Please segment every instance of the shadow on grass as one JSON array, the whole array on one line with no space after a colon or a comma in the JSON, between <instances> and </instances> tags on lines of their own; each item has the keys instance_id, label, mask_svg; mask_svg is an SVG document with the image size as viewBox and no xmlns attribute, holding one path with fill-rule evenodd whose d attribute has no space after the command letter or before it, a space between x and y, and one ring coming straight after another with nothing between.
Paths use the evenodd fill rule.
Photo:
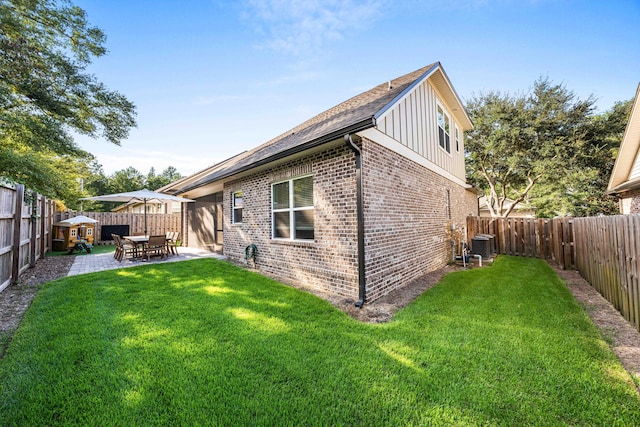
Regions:
<instances>
[{"instance_id":1,"label":"shadow on grass","mask_svg":"<svg viewBox=\"0 0 640 427\"><path fill-rule=\"evenodd\" d=\"M72 255L79 256L89 255L94 254L92 255L107 253L111 253L115 252L115 245L96 245L92 247L92 248L90 253L85 251L80 251L76 250L69 254L68 250L62 251L50 251L45 254L49 257Z\"/></svg>"}]
</instances>

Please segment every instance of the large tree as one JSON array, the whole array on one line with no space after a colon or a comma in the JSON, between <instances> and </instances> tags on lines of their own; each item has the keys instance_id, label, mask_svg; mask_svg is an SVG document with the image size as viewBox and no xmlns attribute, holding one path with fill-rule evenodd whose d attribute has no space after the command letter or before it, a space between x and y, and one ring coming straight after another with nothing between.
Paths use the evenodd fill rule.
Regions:
<instances>
[{"instance_id":1,"label":"large tree","mask_svg":"<svg viewBox=\"0 0 640 427\"><path fill-rule=\"evenodd\" d=\"M156 190L169 184L183 177L176 168L172 166L168 166L161 174L155 174L155 168L152 167L147 175L145 185L147 189Z\"/></svg>"},{"instance_id":2,"label":"large tree","mask_svg":"<svg viewBox=\"0 0 640 427\"><path fill-rule=\"evenodd\" d=\"M539 216L572 215L591 215L599 213L609 213L614 205L604 194L613 159L612 147L616 145L615 136L622 113L618 111L599 116L594 115L594 98L582 100L562 84L554 84L547 79L538 79L529 93L511 96L496 92L481 94L471 99L467 106L475 127L467 136L466 145L470 180L486 193L492 216L508 216L517 205L525 200L537 206ZM507 206L506 199L512 199L516 202Z\"/></svg>"},{"instance_id":3,"label":"large tree","mask_svg":"<svg viewBox=\"0 0 640 427\"><path fill-rule=\"evenodd\" d=\"M85 11L64 0L0 0L0 174L3 178L26 184L30 188L52 197L65 197L77 187L76 180L83 173L75 167L91 160L91 155L80 149L73 139L72 132L97 138L102 137L112 143L118 144L128 136L129 129L135 125L135 106L122 95L108 89L86 70L92 60L105 54L105 36L102 31L88 24Z\"/></svg>"},{"instance_id":4,"label":"large tree","mask_svg":"<svg viewBox=\"0 0 640 427\"><path fill-rule=\"evenodd\" d=\"M144 175L135 168L130 167L117 171L107 177L99 164L94 164L91 170L91 175L85 182L85 190L88 195L99 195L133 191L145 188L155 190L183 177L174 166L169 166L160 174L156 174L154 167L151 167L147 175ZM84 209L95 211L108 211L121 204L120 203L110 202L85 202L82 204ZM77 202L68 206L77 210L81 203Z\"/></svg>"}]
</instances>

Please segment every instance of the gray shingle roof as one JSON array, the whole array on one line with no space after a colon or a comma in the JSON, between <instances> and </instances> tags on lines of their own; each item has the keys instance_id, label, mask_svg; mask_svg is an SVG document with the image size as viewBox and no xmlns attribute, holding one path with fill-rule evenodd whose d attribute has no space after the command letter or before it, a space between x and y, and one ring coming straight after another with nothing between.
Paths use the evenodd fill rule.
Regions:
<instances>
[{"instance_id":1,"label":"gray shingle roof","mask_svg":"<svg viewBox=\"0 0 640 427\"><path fill-rule=\"evenodd\" d=\"M334 140L347 133L351 133L375 126L375 116L383 111L399 97L412 88L422 77L441 64L435 63L392 80L390 89L388 81L372 89L355 96L320 114L302 123L291 130L257 147L212 168L211 173L205 176L194 183L177 191L184 192L233 175L287 156Z\"/></svg>"}]
</instances>

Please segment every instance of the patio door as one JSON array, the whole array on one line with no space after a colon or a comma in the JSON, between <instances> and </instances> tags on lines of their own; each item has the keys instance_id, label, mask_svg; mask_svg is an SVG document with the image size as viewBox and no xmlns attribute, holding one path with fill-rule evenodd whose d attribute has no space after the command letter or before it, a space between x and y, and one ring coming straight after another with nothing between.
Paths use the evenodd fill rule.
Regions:
<instances>
[{"instance_id":1,"label":"patio door","mask_svg":"<svg viewBox=\"0 0 640 427\"><path fill-rule=\"evenodd\" d=\"M195 203L188 203L188 242L189 246L205 249L211 251L216 251L215 239L214 216L214 195L208 195L203 197L194 199Z\"/></svg>"}]
</instances>

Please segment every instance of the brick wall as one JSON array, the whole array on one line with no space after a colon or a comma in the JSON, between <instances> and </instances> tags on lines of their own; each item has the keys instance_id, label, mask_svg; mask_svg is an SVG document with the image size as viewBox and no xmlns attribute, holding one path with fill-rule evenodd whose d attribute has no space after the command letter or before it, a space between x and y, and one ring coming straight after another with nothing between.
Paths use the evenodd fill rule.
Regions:
<instances>
[{"instance_id":1,"label":"brick wall","mask_svg":"<svg viewBox=\"0 0 640 427\"><path fill-rule=\"evenodd\" d=\"M245 248L252 243L258 247L257 269L286 281L306 285L357 300L358 286L355 157L344 144L330 149L224 185L224 223L225 231L224 254L235 261L245 262ZM475 194L429 170L375 143L364 139L362 145L367 291L367 301L372 301L424 274L444 266L451 260L450 229L451 222L464 229L468 214L477 215L477 200ZM278 241L271 238L271 183L308 174L313 174L315 215L315 242ZM242 190L244 204L242 224L231 224L231 194Z\"/></svg>"},{"instance_id":2,"label":"brick wall","mask_svg":"<svg viewBox=\"0 0 640 427\"><path fill-rule=\"evenodd\" d=\"M275 276L286 282L294 282L349 297L357 296L358 285L355 163L354 154L343 144L336 147L233 182L226 183L224 189L224 254L236 261L245 262L245 247L254 243L258 249L256 267L267 274ZM315 242L300 242L273 240L271 236L271 183L307 174L313 174L315 217ZM231 193L243 191L243 224L231 224Z\"/></svg>"},{"instance_id":3,"label":"brick wall","mask_svg":"<svg viewBox=\"0 0 640 427\"><path fill-rule=\"evenodd\" d=\"M363 179L365 214L365 247L367 287L367 300L372 301L424 274L445 266L451 259L450 233L449 228L452 222L459 228L465 228L467 215L477 215L477 200L475 194L412 161L364 138L363 143Z\"/></svg>"},{"instance_id":4,"label":"brick wall","mask_svg":"<svg viewBox=\"0 0 640 427\"><path fill-rule=\"evenodd\" d=\"M623 194L623 198L621 200L621 213L626 214L640 214L640 189L636 189L630 191Z\"/></svg>"}]
</instances>

